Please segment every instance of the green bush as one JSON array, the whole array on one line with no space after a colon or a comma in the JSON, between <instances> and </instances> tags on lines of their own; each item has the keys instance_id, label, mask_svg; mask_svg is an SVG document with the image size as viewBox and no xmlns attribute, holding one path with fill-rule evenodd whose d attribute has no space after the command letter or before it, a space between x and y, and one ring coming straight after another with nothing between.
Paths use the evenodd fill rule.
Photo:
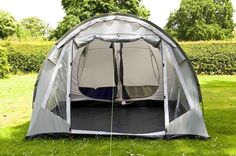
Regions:
<instances>
[{"instance_id":1,"label":"green bush","mask_svg":"<svg viewBox=\"0 0 236 156\"><path fill-rule=\"evenodd\" d=\"M182 48L183 48L194 67L195 71L199 74L212 74L210 75L217 74L227 74L229 75L236 74L236 42L234 41L210 41L206 42L181 42L180 44Z\"/></svg>"},{"instance_id":2,"label":"green bush","mask_svg":"<svg viewBox=\"0 0 236 156\"><path fill-rule=\"evenodd\" d=\"M183 48L194 67L195 71L199 74L227 74L229 75L236 74L236 41L209 41L207 42L180 42L180 46ZM55 42L25 42L1 41L0 46L5 47L8 51L8 61L11 67L10 71L14 73L19 72L36 72L39 70L42 63L45 57L53 46ZM0 57L1 58L2 53Z\"/></svg>"},{"instance_id":3,"label":"green bush","mask_svg":"<svg viewBox=\"0 0 236 156\"><path fill-rule=\"evenodd\" d=\"M54 43L52 42L2 42L4 43L0 43L0 45L4 46L8 51L8 63L9 61L11 67L10 71L14 73L19 72L38 72L43 61L48 53L52 47Z\"/></svg>"},{"instance_id":4,"label":"green bush","mask_svg":"<svg viewBox=\"0 0 236 156\"><path fill-rule=\"evenodd\" d=\"M6 77L6 76L9 71L9 66L7 58L7 53L5 48L1 47L0 48L0 78L2 78Z\"/></svg>"}]
</instances>

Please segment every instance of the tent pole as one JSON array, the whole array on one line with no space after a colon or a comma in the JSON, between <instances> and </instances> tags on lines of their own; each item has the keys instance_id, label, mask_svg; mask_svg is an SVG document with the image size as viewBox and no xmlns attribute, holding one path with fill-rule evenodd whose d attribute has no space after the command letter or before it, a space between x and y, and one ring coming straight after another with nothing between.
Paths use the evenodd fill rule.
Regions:
<instances>
[{"instance_id":1,"label":"tent pole","mask_svg":"<svg viewBox=\"0 0 236 156\"><path fill-rule=\"evenodd\" d=\"M165 122L165 130L167 130L167 126L169 125L169 114L168 99L168 89L167 82L168 84L167 79L167 68L166 59L167 61L166 54L164 52L163 45L163 41L161 41L160 47L161 55L162 53L163 67L163 81L164 85L163 83L164 93L164 106Z\"/></svg>"},{"instance_id":2,"label":"tent pole","mask_svg":"<svg viewBox=\"0 0 236 156\"><path fill-rule=\"evenodd\" d=\"M71 101L70 97L71 85L71 76L72 72L71 74L72 69L71 71L72 67L72 56L74 45L73 47L73 42L71 42L71 50L69 50L68 55L68 60L67 65L68 63L67 68L68 66L67 77L67 88L66 103L66 116L67 114L66 119L68 124L70 125L71 123Z\"/></svg>"},{"instance_id":3,"label":"tent pole","mask_svg":"<svg viewBox=\"0 0 236 156\"><path fill-rule=\"evenodd\" d=\"M112 89L112 101L111 105L112 103L111 108L111 114L110 125L111 123L110 132L110 143L109 147L110 145L110 150L109 155L112 156L112 143L113 135L112 137L113 133L113 121L114 107L114 97L115 99L114 94L114 86Z\"/></svg>"},{"instance_id":4,"label":"tent pole","mask_svg":"<svg viewBox=\"0 0 236 156\"><path fill-rule=\"evenodd\" d=\"M113 131L113 120L114 116L113 118L114 112L114 100L116 97L116 95L114 95L114 87L112 87L112 98L111 105L112 103L111 108L111 113L110 126L111 124L110 131L110 146L109 144L110 148L109 155L112 156L112 147ZM113 63L114 69L117 68L116 59L116 54L115 49L116 51L114 43L112 43L113 55ZM115 72L114 73L113 80L115 80L115 76L116 76ZM118 86L118 82L115 82L116 86L115 84L116 88ZM117 70L113 70L115 71Z\"/></svg>"}]
</instances>

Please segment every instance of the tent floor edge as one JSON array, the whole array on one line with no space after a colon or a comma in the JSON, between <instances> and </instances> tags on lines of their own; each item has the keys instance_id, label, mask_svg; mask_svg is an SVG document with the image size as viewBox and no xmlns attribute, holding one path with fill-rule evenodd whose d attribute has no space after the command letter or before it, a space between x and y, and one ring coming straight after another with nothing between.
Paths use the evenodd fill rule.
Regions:
<instances>
[{"instance_id":1,"label":"tent floor edge","mask_svg":"<svg viewBox=\"0 0 236 156\"><path fill-rule=\"evenodd\" d=\"M167 140L184 139L198 139L204 141L206 141L212 138L208 137L202 136L199 135L187 134L167 134L169 135L151 136L145 136L127 135L113 135L113 137L118 138L122 138L126 139L135 138L152 139L160 139ZM30 136L26 136L25 139L27 140L31 140L39 138L48 138L59 139L63 138L67 139L72 138L70 139L75 139L83 137L95 138L99 136L100 137L107 138L111 137L109 135L99 134L82 134L64 133L41 133L43 134L38 134Z\"/></svg>"}]
</instances>

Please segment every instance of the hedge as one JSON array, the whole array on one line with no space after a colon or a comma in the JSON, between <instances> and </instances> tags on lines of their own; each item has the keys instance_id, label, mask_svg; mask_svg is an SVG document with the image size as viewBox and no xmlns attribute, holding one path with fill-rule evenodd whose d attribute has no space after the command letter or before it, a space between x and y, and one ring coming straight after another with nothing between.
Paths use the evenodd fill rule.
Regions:
<instances>
[{"instance_id":1,"label":"hedge","mask_svg":"<svg viewBox=\"0 0 236 156\"><path fill-rule=\"evenodd\" d=\"M8 60L7 53L7 52L5 48L1 47L0 48L0 78L2 78L6 77L6 76L9 71L9 67L10 67L8 63L8 62L7 58Z\"/></svg>"},{"instance_id":2,"label":"hedge","mask_svg":"<svg viewBox=\"0 0 236 156\"><path fill-rule=\"evenodd\" d=\"M184 42L180 43L181 47L183 48L194 67L195 71L199 74L212 74L210 75L217 74L226 74L231 75L236 74L236 42L234 41L209 41L205 42L201 41L203 42Z\"/></svg>"},{"instance_id":3,"label":"hedge","mask_svg":"<svg viewBox=\"0 0 236 156\"><path fill-rule=\"evenodd\" d=\"M38 72L43 61L46 56L55 43L51 42L1 42L0 45L6 48L8 52L8 61L11 67L10 71L14 73L19 72Z\"/></svg>"},{"instance_id":4,"label":"hedge","mask_svg":"<svg viewBox=\"0 0 236 156\"><path fill-rule=\"evenodd\" d=\"M206 42L180 42L180 46L183 48L194 67L195 71L199 74L236 74L236 41L208 41ZM8 61L11 67L10 71L15 73L19 71L22 72L36 72L39 70L43 60L53 46L55 42L5 42L1 41L0 45L6 48L8 52Z\"/></svg>"}]
</instances>

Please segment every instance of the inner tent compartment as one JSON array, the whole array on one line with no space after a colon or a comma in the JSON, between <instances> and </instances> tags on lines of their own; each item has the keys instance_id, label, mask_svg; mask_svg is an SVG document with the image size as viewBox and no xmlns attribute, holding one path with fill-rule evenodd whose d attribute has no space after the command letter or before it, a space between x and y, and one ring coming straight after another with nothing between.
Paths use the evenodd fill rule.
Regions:
<instances>
[{"instance_id":1,"label":"inner tent compartment","mask_svg":"<svg viewBox=\"0 0 236 156\"><path fill-rule=\"evenodd\" d=\"M71 97L71 129L75 131L98 132L111 132L111 119L112 105L113 107L113 120L112 131L115 133L144 134L149 133L160 132L165 130L163 85L162 56L158 48L155 48L146 42L142 40L131 42L107 42L99 40L94 40L94 41L79 49L74 50L73 55ZM170 114L175 111L173 106L169 108Z\"/></svg>"}]
</instances>

